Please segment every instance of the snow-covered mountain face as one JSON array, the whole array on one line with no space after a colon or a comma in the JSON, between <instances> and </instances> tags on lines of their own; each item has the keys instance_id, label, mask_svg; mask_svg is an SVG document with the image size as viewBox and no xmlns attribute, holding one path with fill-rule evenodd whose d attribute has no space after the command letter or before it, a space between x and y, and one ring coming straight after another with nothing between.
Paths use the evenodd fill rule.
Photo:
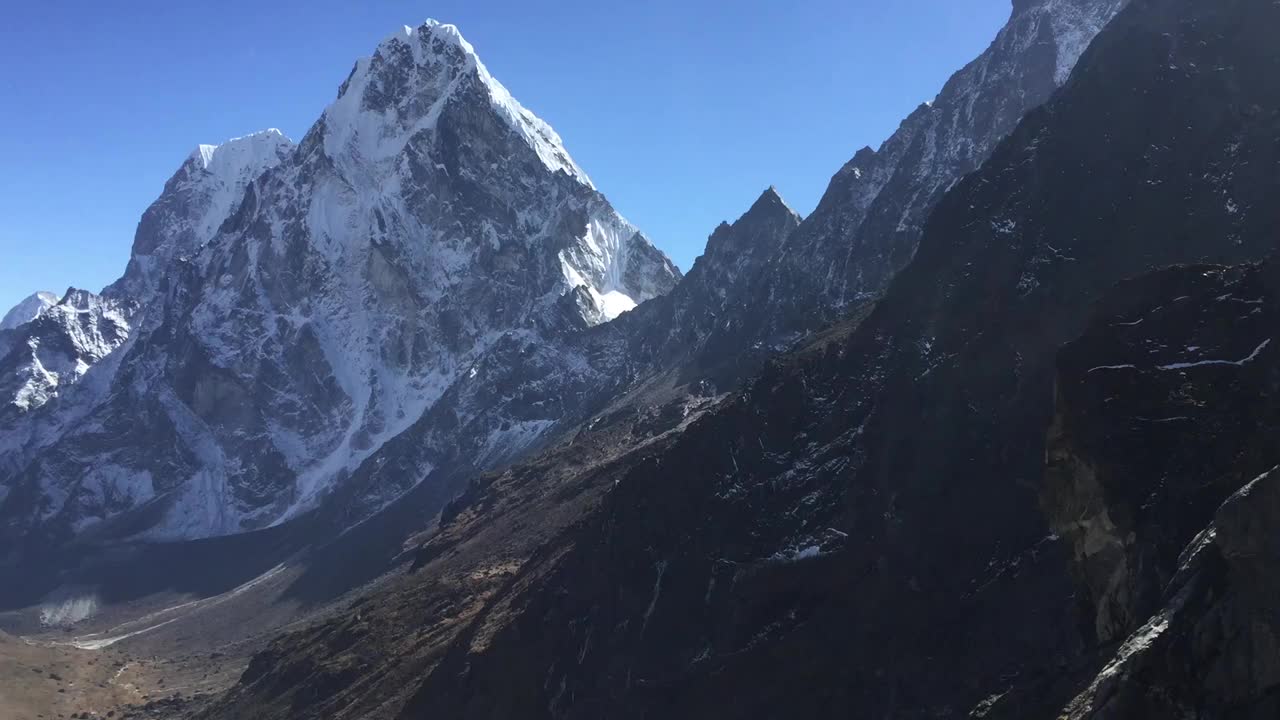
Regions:
<instances>
[{"instance_id":1,"label":"snow-covered mountain face","mask_svg":"<svg viewBox=\"0 0 1280 720\"><path fill-rule=\"evenodd\" d=\"M56 396L58 391L77 382L91 366L121 345L128 336L127 307L92 293L72 288L56 303L44 307L33 319L14 328L0 338L0 368L0 397L10 404L10 409L25 413L37 409Z\"/></svg>"},{"instance_id":2,"label":"snow-covered mountain face","mask_svg":"<svg viewBox=\"0 0 1280 720\"><path fill-rule=\"evenodd\" d=\"M3 398L8 402L0 419L0 496L27 483L35 483L25 502L45 503L34 524L68 504L68 488L93 497L95 506L109 493L99 481L63 483L56 473L43 480L23 479L23 474L45 466L30 464L44 452L50 452L64 436L79 432L98 439L91 458L101 462L114 441L97 426L82 427L78 425L109 397L131 337L148 324L148 309L157 323L162 314L164 293L178 260L200 250L237 208L247 184L278 161L292 144L277 131L272 130L214 145L199 145L169 181L160 197L146 210L136 232L133 253L124 276L98 295L82 290L69 290L64 300L43 292L10 313L14 317L25 316L37 302L55 301L34 320L8 333L0 331L0 355L4 368ZM127 482L131 489L113 504L117 509L130 507L133 498L152 496L147 475L134 482L127 471L107 463L100 471ZM3 511L29 515L17 524L32 525L31 509L16 501ZM73 461L67 471L73 476L81 473ZM43 500L41 486L55 494Z\"/></svg>"},{"instance_id":3,"label":"snow-covered mountain face","mask_svg":"<svg viewBox=\"0 0 1280 720\"><path fill-rule=\"evenodd\" d=\"M1028 111L1043 104L1065 81L1088 44L1126 4L1128 0L1015 0L1011 17L985 52L949 79L934 101L921 105L877 151L865 147L835 175L821 201L750 292L766 309L747 318L752 341L778 342L830 322L856 304L881 294L891 278L914 256L928 216L942 195L965 175L978 168Z\"/></svg>"},{"instance_id":4,"label":"snow-covered mountain face","mask_svg":"<svg viewBox=\"0 0 1280 720\"><path fill-rule=\"evenodd\" d=\"M364 459L415 423L457 422L430 410L500 340L518 336L541 346L554 344L671 289L680 277L675 267L597 192L552 129L523 107L491 76L455 28L432 22L396 33L357 64L333 103L296 148L273 132L193 153L142 222L128 273L110 292L150 300L145 322L111 367L111 392L94 397L92 409L76 408L77 423L53 420L18 452L17 492L0 511L11 530L77 531L149 503L144 532L152 537L199 537L257 528L295 516L338 488Z\"/></svg>"},{"instance_id":5,"label":"snow-covered mountain face","mask_svg":"<svg viewBox=\"0 0 1280 720\"><path fill-rule=\"evenodd\" d=\"M0 331L13 329L34 319L47 308L57 303L60 298L55 294L49 292L41 291L29 296L17 304L0 319Z\"/></svg>"},{"instance_id":6,"label":"snow-covered mountain face","mask_svg":"<svg viewBox=\"0 0 1280 720\"><path fill-rule=\"evenodd\" d=\"M0 331L0 408L0 477L5 477L13 462L9 455L14 447L22 444L37 424L33 419L39 409L67 392L84 378L92 367L125 343L130 333L129 317L133 309L131 305L73 288L54 304L46 306L32 319L12 329Z\"/></svg>"},{"instance_id":7,"label":"snow-covered mountain face","mask_svg":"<svg viewBox=\"0 0 1280 720\"><path fill-rule=\"evenodd\" d=\"M236 212L249 184L266 170L277 165L293 148L293 143L279 131L274 129L227 141L220 145L199 145L166 184L163 193L144 213L136 231L131 257L124 276L107 290L107 294L143 299L152 297L167 276L167 268L174 259L195 253L217 233L223 223Z\"/></svg>"},{"instance_id":8,"label":"snow-covered mountain face","mask_svg":"<svg viewBox=\"0 0 1280 720\"><path fill-rule=\"evenodd\" d=\"M368 457L353 473L336 512L344 525L366 518L427 477L434 486L434 501L441 505L473 471L490 469L521 458L563 432L570 432L633 390L668 372L672 392L702 394L706 374L697 361L710 353L705 342L726 315L728 299L736 296L800 222L800 218L771 187L734 224L722 223L709 238L706 252L674 289L611 321L548 342L533 332L507 332L494 343L415 425ZM580 311L591 312L592 296L583 290L572 298ZM417 509L435 512L421 497Z\"/></svg>"}]
</instances>

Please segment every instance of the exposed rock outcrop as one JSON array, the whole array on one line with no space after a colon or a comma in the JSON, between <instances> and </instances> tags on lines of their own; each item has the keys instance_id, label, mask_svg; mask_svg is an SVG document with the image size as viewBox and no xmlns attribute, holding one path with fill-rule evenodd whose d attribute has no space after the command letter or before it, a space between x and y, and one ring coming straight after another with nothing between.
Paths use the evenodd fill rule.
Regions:
<instances>
[{"instance_id":1,"label":"exposed rock outcrop","mask_svg":"<svg viewBox=\"0 0 1280 720\"><path fill-rule=\"evenodd\" d=\"M1085 623L1101 648L1115 647L1114 654L1063 712L1071 718L1186 717L1213 718L1265 718L1276 714L1280 675L1275 652L1280 633L1274 614L1280 606L1280 555L1274 540L1280 529L1280 454L1274 439L1280 427L1280 379L1276 331L1280 302L1280 277L1274 263L1234 268L1195 266L1165 270L1122 284L1104 300L1089 331L1060 354L1058 417L1051 434L1044 506L1055 528L1070 542Z\"/></svg>"}]
</instances>

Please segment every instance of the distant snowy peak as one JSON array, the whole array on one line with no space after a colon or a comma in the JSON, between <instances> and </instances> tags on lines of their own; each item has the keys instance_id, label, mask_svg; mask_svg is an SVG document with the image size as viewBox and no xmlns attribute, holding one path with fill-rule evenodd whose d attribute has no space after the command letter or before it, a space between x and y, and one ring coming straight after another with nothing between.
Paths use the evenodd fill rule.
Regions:
<instances>
[{"instance_id":1,"label":"distant snowy peak","mask_svg":"<svg viewBox=\"0 0 1280 720\"><path fill-rule=\"evenodd\" d=\"M58 302L60 298L55 294L43 291L39 291L22 300L0 319L0 330L8 330L16 328L38 317L44 310Z\"/></svg>"},{"instance_id":2,"label":"distant snowy peak","mask_svg":"<svg viewBox=\"0 0 1280 720\"><path fill-rule=\"evenodd\" d=\"M245 136L232 139L218 145L200 144L191 156L191 160L210 173L226 183L246 184L267 169L279 163L283 156L293 148L293 142L279 130L272 128Z\"/></svg>"},{"instance_id":3,"label":"distant snowy peak","mask_svg":"<svg viewBox=\"0 0 1280 720\"><path fill-rule=\"evenodd\" d=\"M190 184L193 194L201 196L202 211L192 218L198 241L196 246L211 239L223 222L235 212L249 184L267 170L276 166L292 151L294 144L277 129L270 129L233 139L218 145L199 145L189 158L185 181Z\"/></svg>"},{"instance_id":4,"label":"distant snowy peak","mask_svg":"<svg viewBox=\"0 0 1280 720\"><path fill-rule=\"evenodd\" d=\"M276 130L194 150L140 221L126 276L104 294L127 310L120 325L79 313L35 343L1 337L12 349L9 376L25 383L1 394L24 398L11 414L32 418L9 439L0 432L0 460L32 471L15 479L48 514L0 504L0 537L45 524L69 535L163 494L168 500L135 531L154 539L206 537L261 528L296 517L331 497L343 503L360 472L389 457L388 476L353 503L372 510L421 481L529 452L560 418L603 399L566 386L573 398L529 404L562 359L578 364L575 342L590 328L672 290L681 277L674 265L593 187L552 129L510 97L453 27L432 22L395 33L357 63L331 103L296 148ZM626 367L598 382L589 366L573 365L599 393L627 379ZM477 379L477 368L500 369L515 381L508 386Z\"/></svg>"},{"instance_id":5,"label":"distant snowy peak","mask_svg":"<svg viewBox=\"0 0 1280 720\"><path fill-rule=\"evenodd\" d=\"M116 302L90 292L70 288L61 299L42 308L36 318L15 328L16 337L0 353L0 402L22 413L35 410L57 396L60 390L78 382L92 366L126 341L130 331L127 308ZM0 411L0 426L4 425L7 418L4 411ZM57 297L49 293L41 293L43 300Z\"/></svg>"},{"instance_id":6,"label":"distant snowy peak","mask_svg":"<svg viewBox=\"0 0 1280 720\"><path fill-rule=\"evenodd\" d=\"M516 231L507 237L523 244L541 243L556 252L562 280L559 295L581 290L588 301L581 313L590 325L606 321L672 288L680 272L600 196L586 173L571 159L558 133L521 104L489 71L455 26L429 20L417 28L406 26L384 39L370 56L359 59L304 146L317 141L343 181L354 190L362 207L388 203L391 196L415 214L424 207L418 196L426 185L438 185L435 196L488 194L486 215L500 204L515 214ZM495 251L510 252L491 219L483 221L474 237L485 237ZM336 237L347 234L326 226L313 228L314 235ZM537 186L538 201L517 200ZM573 181L574 189L558 186L560 175Z\"/></svg>"},{"instance_id":7,"label":"distant snowy peak","mask_svg":"<svg viewBox=\"0 0 1280 720\"><path fill-rule=\"evenodd\" d=\"M521 105L501 83L491 75L470 44L454 26L429 19L417 29L406 26L382 41L372 56L361 58L340 90L338 99L325 111L325 151L331 158L378 164L396 158L414 133L434 128L446 103L460 90L474 82L482 89L496 113L523 139L550 171L562 171L594 190L590 178L569 156L560 137L549 125Z\"/></svg>"},{"instance_id":8,"label":"distant snowy peak","mask_svg":"<svg viewBox=\"0 0 1280 720\"><path fill-rule=\"evenodd\" d=\"M237 211L249 185L266 171L280 164L293 150L294 144L278 130L270 129L226 141L218 145L198 145L166 184L163 193L145 212L136 232L130 261L123 278L108 289L105 293L145 301L164 280L170 263L176 258L192 253L213 238L223 223Z\"/></svg>"}]
</instances>

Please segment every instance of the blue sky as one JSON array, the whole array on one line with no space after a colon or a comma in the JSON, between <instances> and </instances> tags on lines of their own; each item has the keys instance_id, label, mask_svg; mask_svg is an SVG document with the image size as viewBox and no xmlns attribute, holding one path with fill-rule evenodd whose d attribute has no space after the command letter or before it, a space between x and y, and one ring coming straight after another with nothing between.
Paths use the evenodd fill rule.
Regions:
<instances>
[{"instance_id":1,"label":"blue sky","mask_svg":"<svg viewBox=\"0 0 1280 720\"><path fill-rule=\"evenodd\" d=\"M914 106L933 97L949 75L985 48L1009 13L1009 0L798 0L794 4L753 0L647 0L635 3L563 0L557 2L361 0L222 0L218 2L19 0L8 4L0 33L0 233L0 312L38 288L60 292L70 285L97 290L122 274L138 218L193 147L275 126L297 141L331 100L356 59L396 28L432 17L458 25L491 70L523 103L557 129L574 157L617 208L687 270L717 223L736 218L771 183L801 214L812 210L832 174L862 145L878 146Z\"/></svg>"}]
</instances>

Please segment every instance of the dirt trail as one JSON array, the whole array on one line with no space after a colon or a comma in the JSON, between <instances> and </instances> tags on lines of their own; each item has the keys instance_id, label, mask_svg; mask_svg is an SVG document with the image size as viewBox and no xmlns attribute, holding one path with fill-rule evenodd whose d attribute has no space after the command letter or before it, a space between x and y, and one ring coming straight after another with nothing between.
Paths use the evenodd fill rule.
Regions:
<instances>
[{"instance_id":1,"label":"dirt trail","mask_svg":"<svg viewBox=\"0 0 1280 720\"><path fill-rule=\"evenodd\" d=\"M284 570L286 566L282 563L256 578L220 595L179 604L160 610L121 624L103 632L78 637L66 642L56 641L49 644L61 646L68 646L83 650L101 650L124 640L144 634L187 618L194 614L220 605L270 580Z\"/></svg>"}]
</instances>

